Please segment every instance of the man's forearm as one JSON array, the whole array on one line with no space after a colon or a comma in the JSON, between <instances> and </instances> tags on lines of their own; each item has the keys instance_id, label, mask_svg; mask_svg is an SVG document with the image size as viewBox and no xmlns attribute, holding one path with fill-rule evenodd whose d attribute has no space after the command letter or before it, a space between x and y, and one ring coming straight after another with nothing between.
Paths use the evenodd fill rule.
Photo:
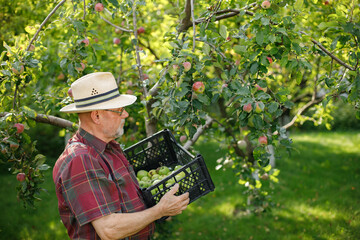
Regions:
<instances>
[{"instance_id":1,"label":"man's forearm","mask_svg":"<svg viewBox=\"0 0 360 240\"><path fill-rule=\"evenodd\" d=\"M156 220L162 217L158 205L140 212L128 213L114 213L109 215L93 221L92 223L97 233L101 238L102 240L121 239L135 234Z\"/></svg>"}]
</instances>

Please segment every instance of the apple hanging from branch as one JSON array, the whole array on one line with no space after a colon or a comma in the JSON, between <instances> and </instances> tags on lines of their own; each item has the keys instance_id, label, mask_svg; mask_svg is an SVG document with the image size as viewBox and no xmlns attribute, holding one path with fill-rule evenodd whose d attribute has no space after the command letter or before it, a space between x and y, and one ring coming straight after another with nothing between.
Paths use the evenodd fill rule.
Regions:
<instances>
[{"instance_id":1,"label":"apple hanging from branch","mask_svg":"<svg viewBox=\"0 0 360 240\"><path fill-rule=\"evenodd\" d=\"M250 103L247 104L243 106L243 111L250 113L252 110L252 104Z\"/></svg>"},{"instance_id":2,"label":"apple hanging from branch","mask_svg":"<svg viewBox=\"0 0 360 240\"><path fill-rule=\"evenodd\" d=\"M81 42L85 44L85 47L89 45L89 40L90 39L86 38L85 39L81 41Z\"/></svg>"},{"instance_id":3,"label":"apple hanging from branch","mask_svg":"<svg viewBox=\"0 0 360 240\"><path fill-rule=\"evenodd\" d=\"M192 87L193 91L198 94L200 93L201 94L205 91L205 87L203 82L199 81L198 81L194 83Z\"/></svg>"},{"instance_id":4,"label":"apple hanging from branch","mask_svg":"<svg viewBox=\"0 0 360 240\"><path fill-rule=\"evenodd\" d=\"M18 173L16 177L19 182L21 182L25 181L26 177L25 173Z\"/></svg>"},{"instance_id":5,"label":"apple hanging from branch","mask_svg":"<svg viewBox=\"0 0 360 240\"><path fill-rule=\"evenodd\" d=\"M95 4L95 11L100 12L102 12L104 8L103 4L102 3L99 3Z\"/></svg>"},{"instance_id":6,"label":"apple hanging from branch","mask_svg":"<svg viewBox=\"0 0 360 240\"><path fill-rule=\"evenodd\" d=\"M259 143L262 145L267 145L268 144L268 140L266 136L260 136L258 139Z\"/></svg>"},{"instance_id":7,"label":"apple hanging from branch","mask_svg":"<svg viewBox=\"0 0 360 240\"><path fill-rule=\"evenodd\" d=\"M185 62L183 63L184 69L184 71L187 72L191 69L191 63L189 62Z\"/></svg>"},{"instance_id":8,"label":"apple hanging from branch","mask_svg":"<svg viewBox=\"0 0 360 240\"><path fill-rule=\"evenodd\" d=\"M113 43L117 45L120 44L120 39L115 37L114 39L113 37Z\"/></svg>"},{"instance_id":9,"label":"apple hanging from branch","mask_svg":"<svg viewBox=\"0 0 360 240\"><path fill-rule=\"evenodd\" d=\"M266 0L262 2L261 6L263 9L267 9L270 8L271 4L268 0Z\"/></svg>"},{"instance_id":10,"label":"apple hanging from branch","mask_svg":"<svg viewBox=\"0 0 360 240\"><path fill-rule=\"evenodd\" d=\"M15 133L20 134L24 131L24 125L21 123L15 123L14 126L15 127L17 128L17 132Z\"/></svg>"}]
</instances>

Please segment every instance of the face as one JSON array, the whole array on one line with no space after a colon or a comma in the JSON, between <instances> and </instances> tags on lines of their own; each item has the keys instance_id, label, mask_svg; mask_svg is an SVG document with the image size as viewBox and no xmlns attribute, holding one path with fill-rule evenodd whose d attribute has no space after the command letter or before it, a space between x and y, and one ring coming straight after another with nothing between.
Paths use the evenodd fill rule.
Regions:
<instances>
[{"instance_id":1,"label":"face","mask_svg":"<svg viewBox=\"0 0 360 240\"><path fill-rule=\"evenodd\" d=\"M105 117L105 121L106 121L103 126L103 133L107 138L111 139L115 139L123 135L124 133L124 129L125 120L129 115L124 108L117 108L119 109L114 109L104 110Z\"/></svg>"}]
</instances>

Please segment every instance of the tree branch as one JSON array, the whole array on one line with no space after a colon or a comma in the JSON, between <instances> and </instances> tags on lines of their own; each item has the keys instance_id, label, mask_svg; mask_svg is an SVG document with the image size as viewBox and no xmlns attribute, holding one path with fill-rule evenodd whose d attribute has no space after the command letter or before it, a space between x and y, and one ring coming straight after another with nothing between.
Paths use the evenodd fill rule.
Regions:
<instances>
[{"instance_id":1,"label":"tree branch","mask_svg":"<svg viewBox=\"0 0 360 240\"><path fill-rule=\"evenodd\" d=\"M86 14L86 0L83 0L83 7L84 11L83 16L83 20L85 20Z\"/></svg>"},{"instance_id":2,"label":"tree branch","mask_svg":"<svg viewBox=\"0 0 360 240\"><path fill-rule=\"evenodd\" d=\"M76 128L77 126L77 124L72 122L65 119L50 115L40 114L36 114L36 118L30 118L36 121L36 122L49 124L55 126L63 128ZM4 117L6 115L10 113L8 112L2 112L1 114L0 112L0 117Z\"/></svg>"},{"instance_id":3,"label":"tree branch","mask_svg":"<svg viewBox=\"0 0 360 240\"><path fill-rule=\"evenodd\" d=\"M60 6L66 2L66 0L62 0L49 14L44 20L41 24L39 28L31 40L29 44L26 49L26 51L30 51L29 50L32 44L35 40L38 35L43 27L50 18L57 10Z\"/></svg>"},{"instance_id":4,"label":"tree branch","mask_svg":"<svg viewBox=\"0 0 360 240\"><path fill-rule=\"evenodd\" d=\"M116 28L125 32L133 33L132 32L134 31L132 30L128 30L130 29L123 28L114 24L108 20L101 16L99 17L107 23ZM136 29L135 30L136 32Z\"/></svg>"},{"instance_id":5,"label":"tree branch","mask_svg":"<svg viewBox=\"0 0 360 240\"><path fill-rule=\"evenodd\" d=\"M311 41L316 45L324 52L334 60L338 62L341 65L352 71L356 71L356 68L354 68L348 65L333 54L327 50L324 46L312 38L311 37ZM308 34L302 31L299 32L305 35L309 36Z\"/></svg>"},{"instance_id":6,"label":"tree branch","mask_svg":"<svg viewBox=\"0 0 360 240\"><path fill-rule=\"evenodd\" d=\"M183 147L187 150L195 143L202 134L206 128L208 128L214 120L214 119L208 116L206 117L206 121L204 125L199 127L194 135L192 139L190 139L185 143Z\"/></svg>"},{"instance_id":7,"label":"tree branch","mask_svg":"<svg viewBox=\"0 0 360 240\"><path fill-rule=\"evenodd\" d=\"M196 34L195 22L194 13L194 0L191 0L191 15L192 19L193 31L193 47L192 51L195 52L195 48L196 44L195 45L196 40L195 42Z\"/></svg>"},{"instance_id":8,"label":"tree branch","mask_svg":"<svg viewBox=\"0 0 360 240\"><path fill-rule=\"evenodd\" d=\"M185 7L185 16L181 21L180 26L178 30L178 32L185 32L188 28L192 26L191 20L191 0L186 0Z\"/></svg>"}]
</instances>

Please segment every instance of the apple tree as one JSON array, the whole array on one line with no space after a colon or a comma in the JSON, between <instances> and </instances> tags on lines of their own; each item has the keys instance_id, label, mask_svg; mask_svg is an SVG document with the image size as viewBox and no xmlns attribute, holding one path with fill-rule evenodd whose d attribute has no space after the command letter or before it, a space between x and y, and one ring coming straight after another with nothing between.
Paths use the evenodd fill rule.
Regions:
<instances>
[{"instance_id":1,"label":"apple tree","mask_svg":"<svg viewBox=\"0 0 360 240\"><path fill-rule=\"evenodd\" d=\"M70 85L73 81L85 74L97 71L110 71L115 75L121 92L137 95L140 100L133 107L134 113L128 120L128 132L120 142L137 141L163 128L171 129L188 150L202 135L219 140L219 147L228 149L226 156L218 160L218 168L229 167L234 168L238 183L243 185L248 198L249 207L257 212L265 211L271 204L271 188L276 183L279 172L274 163L281 149L291 150L291 141L287 133L287 128L308 120L318 123L327 121L331 116L334 101L343 101L354 106L354 113L359 117L360 76L358 68L360 27L358 1L279 0L269 1L210 1L197 0L169 1L129 0L67 1L63 0L53 4L40 2L33 6L36 12L46 9L46 15L42 12L43 20L36 19L24 28L25 32L3 40L3 51L1 55L1 136L2 160L11 162L13 174L25 173L25 182L20 174L22 187L19 191L20 198L31 201L39 190L38 181L42 180L41 171L46 169L43 156L37 153L34 142L25 132L30 127L38 127L38 123L46 123L58 126L69 132L76 130L76 116L61 114L57 111L72 100L68 93ZM16 123L24 125L25 131L19 133L18 128L13 127ZM33 191L25 196L24 188ZM310 109L312 114L304 115Z\"/></svg>"}]
</instances>

